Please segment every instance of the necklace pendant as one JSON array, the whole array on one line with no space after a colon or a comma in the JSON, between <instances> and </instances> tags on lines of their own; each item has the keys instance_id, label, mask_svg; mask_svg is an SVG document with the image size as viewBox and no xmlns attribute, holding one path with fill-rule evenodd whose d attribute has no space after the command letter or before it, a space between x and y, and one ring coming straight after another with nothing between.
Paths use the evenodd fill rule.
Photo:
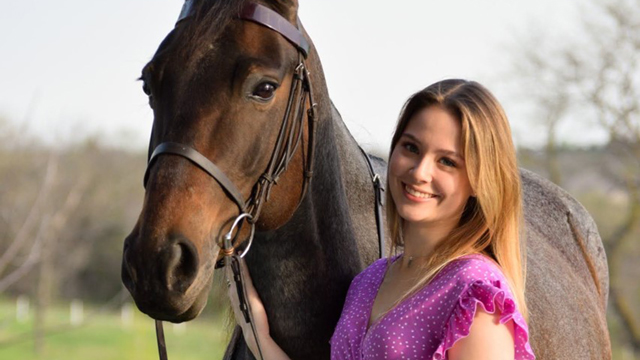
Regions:
<instances>
[{"instance_id":1,"label":"necklace pendant","mask_svg":"<svg viewBox=\"0 0 640 360\"><path fill-rule=\"evenodd\" d=\"M411 267L411 264L413 260L413 258L411 255L408 259L407 267Z\"/></svg>"}]
</instances>

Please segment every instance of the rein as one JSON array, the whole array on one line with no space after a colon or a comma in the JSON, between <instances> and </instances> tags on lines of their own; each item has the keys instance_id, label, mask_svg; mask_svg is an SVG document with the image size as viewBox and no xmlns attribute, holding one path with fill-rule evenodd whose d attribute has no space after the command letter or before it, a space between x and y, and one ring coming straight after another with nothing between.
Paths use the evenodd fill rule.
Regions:
<instances>
[{"instance_id":1,"label":"rein","mask_svg":"<svg viewBox=\"0 0 640 360\"><path fill-rule=\"evenodd\" d=\"M315 131L316 117L310 75L305 64L310 47L300 30L274 11L260 4L248 3L240 12L239 19L255 22L280 34L298 50L299 61L294 71L292 84L283 120L267 169L259 178L253 188L249 199L245 201L243 195L223 171L204 155L188 145L171 142L164 142L157 146L150 156L144 178L145 189L153 165L159 156L167 154L177 155L187 159L211 176L222 188L230 199L237 205L239 213L230 230L225 236L215 267L230 266L244 319L250 325L256 341L260 357L263 358L246 292L244 277L239 261L249 251L255 230L255 225L264 204L269 198L271 188L286 170L288 165L302 142L305 112L307 117L308 137L307 151L305 161L303 185L298 205L299 207L308 189L313 173L315 145ZM384 233L382 225L382 187L379 176L375 174L368 155L362 151L367 161L376 193L376 221L380 243L379 255L383 257L384 247ZM235 251L239 241L234 245L234 230L241 227L244 219L251 225L251 233L248 239L248 244L240 255ZM168 360L162 320L155 320L155 326L160 360ZM191 16L193 0L185 0L178 22ZM306 103L310 107L305 111Z\"/></svg>"}]
</instances>

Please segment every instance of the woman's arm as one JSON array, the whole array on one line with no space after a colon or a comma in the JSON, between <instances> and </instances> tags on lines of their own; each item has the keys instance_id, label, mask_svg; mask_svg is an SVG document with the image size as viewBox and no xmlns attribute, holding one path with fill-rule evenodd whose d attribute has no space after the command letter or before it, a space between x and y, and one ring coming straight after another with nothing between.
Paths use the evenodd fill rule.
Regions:
<instances>
[{"instance_id":1,"label":"woman's arm","mask_svg":"<svg viewBox=\"0 0 640 360\"><path fill-rule=\"evenodd\" d=\"M469 335L457 341L448 352L448 359L453 360L514 360L514 328L513 319L504 324L499 324L500 315L497 311L495 314L490 314L484 311L482 307L478 306L474 319L471 326Z\"/></svg>"},{"instance_id":2,"label":"woman's arm","mask_svg":"<svg viewBox=\"0 0 640 360\"><path fill-rule=\"evenodd\" d=\"M270 336L269 331L268 319L263 305L252 282L249 272L243 259L240 259L240 264L244 277L247 296L262 354L264 359L287 360L290 358L284 352L273 340ZM255 358L259 358L259 354L254 335L250 324L245 321L239 306L239 300L235 285L233 281L233 274L230 266L225 266L225 269L228 286L228 293L237 324L241 326L242 331L245 341Z\"/></svg>"}]
</instances>

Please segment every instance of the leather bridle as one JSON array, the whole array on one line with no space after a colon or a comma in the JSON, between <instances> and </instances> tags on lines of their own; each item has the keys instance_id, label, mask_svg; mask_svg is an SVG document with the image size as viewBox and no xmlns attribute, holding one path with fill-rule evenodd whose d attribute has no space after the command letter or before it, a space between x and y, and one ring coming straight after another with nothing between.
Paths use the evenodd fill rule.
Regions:
<instances>
[{"instance_id":1,"label":"leather bridle","mask_svg":"<svg viewBox=\"0 0 640 360\"><path fill-rule=\"evenodd\" d=\"M155 160L161 155L166 154L178 155L187 159L196 165L217 181L227 195L237 206L240 214L248 213L252 215L246 219L254 225L261 212L264 203L268 200L272 186L276 183L289 164L303 139L303 133L305 108L308 104L307 115L308 139L306 153L303 186L298 205L302 200L305 194L312 176L315 142L315 106L309 72L306 67L305 60L308 55L309 45L299 30L273 10L255 3L248 3L239 14L239 19L251 21L269 28L281 34L297 48L299 56L298 63L294 70L292 85L280 130L267 168L254 185L250 196L246 201L242 194L234 184L219 167L195 149L187 145L171 142L164 142L157 146L149 158L144 180L145 187ZM192 1L188 0L185 4L178 22L190 17L191 5Z\"/></svg>"},{"instance_id":2,"label":"leather bridle","mask_svg":"<svg viewBox=\"0 0 640 360\"><path fill-rule=\"evenodd\" d=\"M241 258L247 253L252 240L256 222L266 201L268 201L271 189L286 169L303 140L304 116L306 112L308 133L302 190L297 207L301 203L308 189L313 172L315 142L316 114L310 75L306 67L305 61L309 52L309 45L301 31L276 12L260 4L249 3L244 6L239 15L239 19L255 22L280 34L298 50L298 65L294 68L293 80L282 124L267 168L255 184L249 198L245 201L241 192L219 167L195 149L187 145L171 142L164 142L157 146L149 157L144 179L145 189L153 165L159 156L169 154L184 157L207 173L220 185L227 195L238 207L239 213L230 230L224 237L220 253L216 262L216 267L220 266L223 258L225 265L230 266L244 319L250 324L255 337L261 360L262 355L249 304L246 298L246 283L239 263ZM382 258L384 246L384 233L382 229L382 187L379 176L374 172L367 154L363 152L368 163L376 192L376 220L380 244L380 254ZM235 251L240 242L234 243L234 229L240 227L243 220L247 220L251 225L251 234L248 239L248 245L240 255ZM166 347L162 322L156 319L156 331L160 360L167 360ZM186 0L178 21L183 21L192 15L193 0Z\"/></svg>"},{"instance_id":3,"label":"leather bridle","mask_svg":"<svg viewBox=\"0 0 640 360\"><path fill-rule=\"evenodd\" d=\"M276 12L262 5L254 3L247 3L240 12L239 19L254 22L279 33L289 42L295 46L298 52L298 64L295 68L290 92L280 130L267 168L255 184L249 199L245 200L243 195L223 171L205 156L190 146L173 142L164 142L157 146L149 157L144 179L145 189L153 166L159 156L169 154L184 157L196 165L217 181L227 195L238 206L239 214L231 229L220 246L221 252L218 257L224 256L226 265L231 266L236 284L242 311L246 321L250 323L255 336L255 330L249 305L244 296L245 290L238 259L246 254L247 249L240 255L236 254L235 247L239 245L232 242L234 228L245 218L252 226L249 244L252 238L256 222L260 215L264 204L269 198L271 188L285 171L303 139L304 116L306 112L308 135L302 191L297 206L301 203L308 188L313 172L315 141L315 106L310 76L305 63L310 47L301 31ZM160 356L161 360L167 359L162 322L156 320L156 331ZM185 20L192 15L193 0L186 0L181 12L178 22Z\"/></svg>"}]
</instances>

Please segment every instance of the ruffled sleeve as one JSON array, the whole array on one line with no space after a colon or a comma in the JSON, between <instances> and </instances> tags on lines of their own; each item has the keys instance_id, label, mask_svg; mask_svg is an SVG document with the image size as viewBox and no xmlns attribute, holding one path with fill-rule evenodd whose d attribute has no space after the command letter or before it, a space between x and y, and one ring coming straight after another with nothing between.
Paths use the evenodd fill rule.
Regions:
<instances>
[{"instance_id":1,"label":"ruffled sleeve","mask_svg":"<svg viewBox=\"0 0 640 360\"><path fill-rule=\"evenodd\" d=\"M462 292L458 301L448 321L445 325L443 338L432 359L437 360L447 359L446 352L460 339L468 336L478 305L482 306L485 312L493 315L497 310L500 315L500 323L503 324L513 319L514 328L515 360L525 360L536 359L528 341L528 328L524 319L517 309L516 304L505 281L484 279L486 280L475 280L470 283L466 290Z\"/></svg>"}]
</instances>

